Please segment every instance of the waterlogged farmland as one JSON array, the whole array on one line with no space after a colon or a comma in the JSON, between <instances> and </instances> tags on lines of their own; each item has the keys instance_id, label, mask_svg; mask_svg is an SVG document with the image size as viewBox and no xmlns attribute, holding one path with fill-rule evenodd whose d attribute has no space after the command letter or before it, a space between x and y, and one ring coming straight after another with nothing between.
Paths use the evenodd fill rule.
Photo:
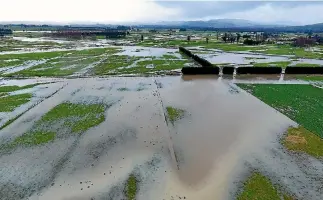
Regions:
<instances>
[{"instance_id":1,"label":"waterlogged farmland","mask_svg":"<svg viewBox=\"0 0 323 200\"><path fill-rule=\"evenodd\" d=\"M322 159L323 131L322 76L277 74L273 75L233 75L189 76L180 74L183 67L202 67L198 63L180 52L178 47L182 46L216 66L248 67L322 67L322 47L296 47L289 44L263 44L255 46L221 41L215 32L143 32L133 32L124 38L106 39L98 36L89 38L54 38L39 32L14 32L14 37L0 37L0 200L23 199L70 200L79 199L140 200L163 199L167 200L184 199L232 199L247 200L266 199L271 200L322 199L323 164Z\"/></svg>"},{"instance_id":2,"label":"waterlogged farmland","mask_svg":"<svg viewBox=\"0 0 323 200\"><path fill-rule=\"evenodd\" d=\"M173 52L164 54L163 52L154 54L154 49L149 50L149 52L138 56L129 54L117 54L127 50L127 48L97 48L93 49L46 52L15 54L8 54L0 55L0 59L2 63L0 66L0 72L3 76L10 77L26 77L45 76L56 77L67 76L98 75L113 75L136 74L155 74L156 72L167 73L173 70L178 70L187 65L193 65L192 61L182 57L179 53ZM138 49L134 49L135 52L142 50Z\"/></svg>"}]
</instances>

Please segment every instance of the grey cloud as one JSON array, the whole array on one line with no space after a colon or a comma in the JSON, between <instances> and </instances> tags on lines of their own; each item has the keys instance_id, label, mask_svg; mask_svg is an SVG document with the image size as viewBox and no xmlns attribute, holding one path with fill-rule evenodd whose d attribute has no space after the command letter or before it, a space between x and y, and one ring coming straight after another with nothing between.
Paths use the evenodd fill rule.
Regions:
<instances>
[{"instance_id":1,"label":"grey cloud","mask_svg":"<svg viewBox=\"0 0 323 200\"><path fill-rule=\"evenodd\" d=\"M226 15L231 13L247 11L255 9L260 6L269 5L273 7L280 8L286 8L286 9L304 6L307 5L316 5L318 4L323 5L323 2L313 1L157 1L158 4L164 7L169 8L175 8L180 9L182 14L181 19L197 19L206 18L210 16L221 16Z\"/></svg>"},{"instance_id":2,"label":"grey cloud","mask_svg":"<svg viewBox=\"0 0 323 200\"><path fill-rule=\"evenodd\" d=\"M182 17L188 19L201 18L209 16L220 15L232 12L248 10L256 7L262 4L261 2L225 2L195 1L167 1L165 2L158 2L158 4L168 8L176 8L181 10L183 15Z\"/></svg>"}]
</instances>

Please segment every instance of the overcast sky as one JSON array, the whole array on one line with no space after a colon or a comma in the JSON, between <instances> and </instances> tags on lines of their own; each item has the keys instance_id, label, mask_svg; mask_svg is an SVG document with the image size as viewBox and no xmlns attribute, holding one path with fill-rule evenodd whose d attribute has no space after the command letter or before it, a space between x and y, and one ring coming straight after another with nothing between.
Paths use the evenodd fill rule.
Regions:
<instances>
[{"instance_id":1,"label":"overcast sky","mask_svg":"<svg viewBox=\"0 0 323 200\"><path fill-rule=\"evenodd\" d=\"M227 18L232 19L243 19L267 23L280 23L293 22L293 24L310 24L323 22L323 1L287 1L283 2L279 1L191 1L159 1L153 0L149 1L145 0L1 0L0 15L0 22L22 21L67 23L78 22L89 23L87 22L108 23L133 22L148 22L165 21L211 19Z\"/></svg>"}]
</instances>

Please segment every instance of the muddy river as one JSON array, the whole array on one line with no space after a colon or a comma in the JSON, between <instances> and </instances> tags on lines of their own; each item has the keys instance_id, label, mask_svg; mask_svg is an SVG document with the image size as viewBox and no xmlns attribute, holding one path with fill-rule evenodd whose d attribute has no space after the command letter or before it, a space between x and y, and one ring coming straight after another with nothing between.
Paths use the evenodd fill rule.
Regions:
<instances>
[{"instance_id":1,"label":"muddy river","mask_svg":"<svg viewBox=\"0 0 323 200\"><path fill-rule=\"evenodd\" d=\"M56 79L48 89L48 95L60 90L49 98L45 98L37 105L0 132L0 141L21 135L31 128L33 123L55 106L66 101L77 103L103 102L111 106L105 111L105 121L81 135L70 135L63 139L58 139L44 145L17 149L9 154L0 154L0 199L71 199L124 199L123 186L130 174L135 174L140 178L136 199L142 200L161 199L191 199L195 200L234 199L242 183L238 180L243 180L253 169L257 169L274 180L283 183L285 188L302 199L306 196L310 199L323 199L323 194L316 192L320 182L315 179L314 175L322 177L323 171L315 171L313 177L306 174L312 173L301 168L301 163L283 150L279 142L280 135L291 125L297 125L293 121L234 85L234 81L216 77L203 78L181 77L166 77L132 78L121 78ZM185 111L183 117L171 124L167 119L166 107L174 107ZM308 166L323 168L322 164L312 159L306 159ZM0 83L15 84L4 80Z\"/></svg>"}]
</instances>

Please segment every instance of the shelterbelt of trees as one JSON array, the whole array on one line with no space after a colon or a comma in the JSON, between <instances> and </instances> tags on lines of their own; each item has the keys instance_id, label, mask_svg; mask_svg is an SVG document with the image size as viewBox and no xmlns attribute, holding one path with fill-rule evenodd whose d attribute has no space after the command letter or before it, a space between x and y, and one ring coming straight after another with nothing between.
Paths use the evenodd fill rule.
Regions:
<instances>
[{"instance_id":1,"label":"shelterbelt of trees","mask_svg":"<svg viewBox=\"0 0 323 200\"><path fill-rule=\"evenodd\" d=\"M10 29L4 29L0 28L0 36L8 35L12 34L12 30Z\"/></svg>"}]
</instances>

